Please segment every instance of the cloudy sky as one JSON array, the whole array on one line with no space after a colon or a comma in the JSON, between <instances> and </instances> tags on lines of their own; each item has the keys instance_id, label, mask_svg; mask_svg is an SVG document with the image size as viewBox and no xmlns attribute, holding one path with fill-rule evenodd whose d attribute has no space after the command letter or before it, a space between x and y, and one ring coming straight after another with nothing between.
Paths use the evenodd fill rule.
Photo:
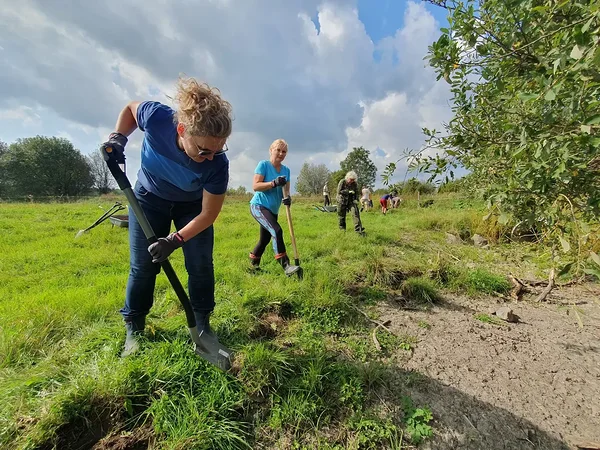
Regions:
<instances>
[{"instance_id":1,"label":"cloudy sky","mask_svg":"<svg viewBox=\"0 0 600 450\"><path fill-rule=\"evenodd\" d=\"M448 84L439 81L423 59L430 43L436 39L446 19L443 10L418 1L392 0L181 0L108 0L82 1L54 0L5 0L0 13L0 140L10 143L19 138L40 134L67 137L84 155L93 152L106 138L123 106L130 100L154 99L170 104L176 78L183 73L218 87L234 107L234 132L229 141L232 187L251 185L253 170L259 160L268 157L268 144L281 136L291 145L287 161L294 181L303 162L322 163L335 171L350 149L358 145L369 149L379 170L376 184L381 186L380 175L386 164L396 160L405 148L419 148L423 143L422 127L439 128L450 116ZM133 183L139 166L139 146L142 134L138 131L133 134L127 149L127 173ZM405 177L402 167L397 174L397 180Z\"/></svg>"}]
</instances>

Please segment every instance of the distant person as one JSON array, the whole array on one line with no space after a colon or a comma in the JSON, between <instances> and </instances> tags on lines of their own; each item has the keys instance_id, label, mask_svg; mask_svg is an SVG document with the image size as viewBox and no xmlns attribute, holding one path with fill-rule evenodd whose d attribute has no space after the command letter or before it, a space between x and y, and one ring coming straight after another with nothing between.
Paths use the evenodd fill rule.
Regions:
<instances>
[{"instance_id":1,"label":"distant person","mask_svg":"<svg viewBox=\"0 0 600 450\"><path fill-rule=\"evenodd\" d=\"M402 199L398 196L397 192L393 192L392 195L391 202L392 208L397 209L402 201Z\"/></svg>"},{"instance_id":2,"label":"distant person","mask_svg":"<svg viewBox=\"0 0 600 450\"><path fill-rule=\"evenodd\" d=\"M279 262L288 277L299 271L300 267L291 265L286 250L282 229L278 222L278 215L281 204L291 207L290 186L290 169L282 163L288 153L288 144L282 139L276 139L269 148L270 160L260 160L255 170L253 182L254 195L250 201L251 214L260 226L258 243L249 255L250 262L253 268L259 268L261 258L268 244L271 240L275 259Z\"/></svg>"},{"instance_id":3,"label":"distant person","mask_svg":"<svg viewBox=\"0 0 600 450\"><path fill-rule=\"evenodd\" d=\"M330 195L328 184L326 183L323 188L324 206L329 206L331 203L329 193Z\"/></svg>"},{"instance_id":4,"label":"distant person","mask_svg":"<svg viewBox=\"0 0 600 450\"><path fill-rule=\"evenodd\" d=\"M118 152L123 152L131 134L138 128L144 133L141 149L141 165L133 191L158 240L149 246L145 235L135 215L129 214L128 230L129 236L130 266L125 295L125 303L121 310L127 332L122 357L137 352L139 346L138 338L144 331L146 317L153 305L156 276L161 270L160 262L166 260L172 252L182 248L188 279L189 296L199 332L214 336L209 323L209 318L215 306L214 293L215 289L213 261L214 223L222 209L229 178L229 160L225 154L227 150L226 141L232 131L231 105L221 97L217 89L190 78L178 80L176 99L178 104L177 110L156 101L130 102L120 113L113 132L101 147L111 147ZM169 233L173 222L177 231Z\"/></svg>"},{"instance_id":5,"label":"distant person","mask_svg":"<svg viewBox=\"0 0 600 450\"><path fill-rule=\"evenodd\" d=\"M338 183L337 192L339 229L346 231L346 215L350 210L352 213L354 224L354 230L361 235L365 235L364 229L362 226L358 205L357 192L358 188L357 181L357 174L353 171L349 171L342 180Z\"/></svg>"},{"instance_id":6,"label":"distant person","mask_svg":"<svg viewBox=\"0 0 600 450\"><path fill-rule=\"evenodd\" d=\"M371 194L371 191L368 186L365 186L362 190L361 192L362 194L360 202L361 204L361 211L366 210L364 211L368 211L369 208L372 203L370 198Z\"/></svg>"},{"instance_id":7,"label":"distant person","mask_svg":"<svg viewBox=\"0 0 600 450\"><path fill-rule=\"evenodd\" d=\"M393 196L391 193L387 193L389 194L386 194L380 198L380 204L382 211L384 215L387 213L389 204L390 201Z\"/></svg>"}]
</instances>

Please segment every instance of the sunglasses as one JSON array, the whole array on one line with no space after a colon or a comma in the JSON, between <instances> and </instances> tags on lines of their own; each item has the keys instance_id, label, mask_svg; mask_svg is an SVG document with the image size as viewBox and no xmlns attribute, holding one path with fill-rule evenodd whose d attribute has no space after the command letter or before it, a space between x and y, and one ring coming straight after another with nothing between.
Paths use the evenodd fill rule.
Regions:
<instances>
[{"instance_id":1,"label":"sunglasses","mask_svg":"<svg viewBox=\"0 0 600 450\"><path fill-rule=\"evenodd\" d=\"M198 151L197 156L204 157L213 155L214 156L222 154L228 151L228 147L226 143L224 147L224 148L220 150L214 151L206 149L200 147L196 144L194 143Z\"/></svg>"}]
</instances>

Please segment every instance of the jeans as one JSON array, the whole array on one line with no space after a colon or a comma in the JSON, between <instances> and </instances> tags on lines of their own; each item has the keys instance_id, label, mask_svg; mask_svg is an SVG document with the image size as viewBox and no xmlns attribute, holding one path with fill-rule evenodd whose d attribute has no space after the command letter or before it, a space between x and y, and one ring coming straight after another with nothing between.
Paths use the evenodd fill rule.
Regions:
<instances>
[{"instance_id":1,"label":"jeans","mask_svg":"<svg viewBox=\"0 0 600 450\"><path fill-rule=\"evenodd\" d=\"M132 209L130 209L129 219L130 268L126 290L125 306L119 311L126 321L147 315L152 306L156 277L160 271L160 263L153 263L148 248L149 244ZM212 225L185 243L182 248L188 279L188 290L192 309L196 312L208 312L214 310L214 272L213 261L214 229ZM191 202L174 202L165 200L147 191L137 182L133 191L157 238L169 235L172 221L178 231L182 228L202 211L202 200Z\"/></svg>"}]
</instances>

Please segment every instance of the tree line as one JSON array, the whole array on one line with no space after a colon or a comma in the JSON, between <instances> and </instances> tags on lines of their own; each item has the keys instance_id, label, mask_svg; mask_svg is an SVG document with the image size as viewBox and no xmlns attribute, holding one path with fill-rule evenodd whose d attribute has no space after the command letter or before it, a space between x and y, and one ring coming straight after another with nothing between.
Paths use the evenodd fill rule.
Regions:
<instances>
[{"instance_id":1,"label":"tree line","mask_svg":"<svg viewBox=\"0 0 600 450\"><path fill-rule=\"evenodd\" d=\"M99 152L95 152L90 156L83 155L68 139L56 137L36 136L20 139L8 146L5 142L0 141L0 197L41 196L79 196L94 193L102 194L107 193L114 189L116 185L108 169Z\"/></svg>"}]
</instances>

